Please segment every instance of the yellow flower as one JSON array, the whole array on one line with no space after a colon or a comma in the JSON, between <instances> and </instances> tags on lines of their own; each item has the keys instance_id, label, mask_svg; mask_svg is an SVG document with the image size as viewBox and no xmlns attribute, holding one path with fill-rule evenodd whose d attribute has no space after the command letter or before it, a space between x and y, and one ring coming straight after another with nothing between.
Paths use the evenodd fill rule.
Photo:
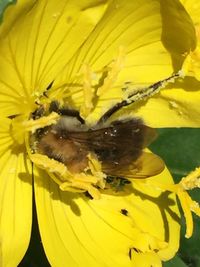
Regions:
<instances>
[{"instance_id":1,"label":"yellow flower","mask_svg":"<svg viewBox=\"0 0 200 267\"><path fill-rule=\"evenodd\" d=\"M168 193L171 191L182 197L188 188L185 181L175 186L169 173L166 169L160 174L147 179L139 179L124 187L123 191L104 190L105 181L100 162L88 154L89 176L85 172L72 175L64 164L40 154L32 152L34 145L31 139L36 131L57 122L59 115L53 112L33 121L33 113L41 107L47 108L53 99L77 109L88 125L93 125L112 106L125 99L129 93L148 86L170 76L173 71L178 72L187 54L195 48L196 40L192 22L178 1L164 1L150 0L128 1L84 0L53 1L19 0L16 5L10 6L6 10L0 30L0 105L1 109L0 146L0 211L0 266L17 266L27 249L30 237L32 216L32 195L33 187L42 242L48 259L52 266L89 266L93 267L128 266L161 266L161 261L173 257L179 246L179 215L175 195ZM165 89L151 99L143 99L127 110L144 119L145 124L156 127L171 126L200 126L199 92L180 89ZM190 216L186 213L192 209L198 214L198 209L192 201L189 206L185 208L186 218L189 222L189 236L192 231ZM195 187L199 172L191 176L194 181L189 189ZM99 200L90 199L82 192L87 191ZM176 32L176 37L168 24L169 20ZM140 91L136 95L140 98ZM180 187L183 194L179 194Z\"/></svg>"},{"instance_id":2,"label":"yellow flower","mask_svg":"<svg viewBox=\"0 0 200 267\"><path fill-rule=\"evenodd\" d=\"M185 70L189 73L187 74L195 78L199 81L200 81L200 20L199 16L200 6L199 2L195 0L190 1L186 0L181 0L182 3L186 10L190 15L193 21L195 28L196 35L197 41L197 45L195 49L190 53L184 65L185 65Z\"/></svg>"}]
</instances>

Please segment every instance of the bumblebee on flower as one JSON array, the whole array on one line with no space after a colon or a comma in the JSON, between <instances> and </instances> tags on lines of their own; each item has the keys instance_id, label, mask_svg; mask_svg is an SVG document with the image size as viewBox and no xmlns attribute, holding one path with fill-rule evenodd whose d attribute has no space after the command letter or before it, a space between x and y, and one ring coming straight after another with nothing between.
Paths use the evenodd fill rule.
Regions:
<instances>
[{"instance_id":1,"label":"bumblebee on flower","mask_svg":"<svg viewBox=\"0 0 200 267\"><path fill-rule=\"evenodd\" d=\"M179 185L174 185L171 177L160 158L144 149L155 137L154 127L183 126L199 127L199 92L173 88L167 89L168 77L182 79L179 71L186 55L195 47L196 38L192 22L184 9L180 10L178 1L166 2L166 15L174 22L180 40L176 42L166 24L162 12L162 1L101 1L47 1L20 1L6 9L0 31L1 45L0 51L1 63L0 71L1 143L1 170L0 182L1 206L1 266L17 266L26 251L30 239L32 208L32 186L33 186L40 232L43 245L48 259L52 266L103 266L161 266L161 261L172 258L179 247L179 214L175 198L176 193L182 204L188 226L186 235L191 237L192 231L191 210L199 214L199 206L190 199L187 190L198 186L199 168L181 181ZM165 191L174 193L165 197L173 216L166 212L163 202L156 202ZM168 224L168 239L163 222L162 207L165 213ZM179 41L187 37L190 41L179 48ZM175 101L179 107L172 110L168 101ZM193 118L188 116L192 105ZM56 145L50 145L52 140L57 141ZM173 47L166 46L170 42L174 43ZM132 140L137 140L136 144L133 148ZM160 110L161 115L154 118ZM55 153L58 146L62 149ZM187 206L184 199L189 199Z\"/></svg>"}]
</instances>

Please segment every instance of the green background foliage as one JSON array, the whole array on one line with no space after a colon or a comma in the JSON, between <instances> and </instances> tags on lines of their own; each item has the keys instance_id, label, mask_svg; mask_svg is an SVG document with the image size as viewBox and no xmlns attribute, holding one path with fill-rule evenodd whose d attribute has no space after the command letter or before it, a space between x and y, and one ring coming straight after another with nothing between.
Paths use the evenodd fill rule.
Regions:
<instances>
[{"instance_id":1,"label":"green background foliage","mask_svg":"<svg viewBox=\"0 0 200 267\"><path fill-rule=\"evenodd\" d=\"M5 9L9 4L16 3L17 0L0 0L0 22L2 22L3 14L3 13Z\"/></svg>"},{"instance_id":2,"label":"green background foliage","mask_svg":"<svg viewBox=\"0 0 200 267\"><path fill-rule=\"evenodd\" d=\"M195 167L200 166L200 129L185 129L159 129L159 137L151 146L152 151L162 157L173 176L176 182L177 182L185 175L194 169ZM189 239L184 238L185 230L185 221L183 217L182 220L181 242L179 253L171 260L163 264L163 267L200 267L200 231L199 227L200 223L200 218L194 217L195 224L194 235ZM33 208L33 221L32 234L29 248L23 260L19 265L19 267L46 267L50 266L46 258L43 250L38 228L35 207ZM2 15L5 8L10 4L17 2L14 0L0 0L0 19L2 22ZM191 194L193 198L200 202L200 194L199 190L194 190Z\"/></svg>"}]
</instances>

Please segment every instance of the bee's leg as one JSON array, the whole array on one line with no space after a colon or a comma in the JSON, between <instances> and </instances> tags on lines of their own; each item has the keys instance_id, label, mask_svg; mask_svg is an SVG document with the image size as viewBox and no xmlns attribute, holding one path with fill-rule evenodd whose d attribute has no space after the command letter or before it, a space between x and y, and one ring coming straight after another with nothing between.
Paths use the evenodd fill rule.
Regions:
<instances>
[{"instance_id":1,"label":"bee's leg","mask_svg":"<svg viewBox=\"0 0 200 267\"><path fill-rule=\"evenodd\" d=\"M45 91L44 90L43 95L47 98L48 98L47 91L50 90L54 82L54 79L47 87Z\"/></svg>"},{"instance_id":2,"label":"bee's leg","mask_svg":"<svg viewBox=\"0 0 200 267\"><path fill-rule=\"evenodd\" d=\"M100 193L99 188L104 188L104 184L103 180L105 175L97 172L99 168L98 163L90 156L90 161L89 168L91 168L91 175L84 172L78 173L71 173L68 169L66 165L45 155L37 153L32 153L29 148L28 153L29 157L33 164L35 164L37 167L46 171L51 179L58 184L60 189L63 191L79 192L79 193L87 191L94 199L100 199Z\"/></svg>"},{"instance_id":3,"label":"bee's leg","mask_svg":"<svg viewBox=\"0 0 200 267\"><path fill-rule=\"evenodd\" d=\"M24 132L30 132L35 133L36 131L36 130L44 128L48 126L50 126L56 124L60 117L59 114L55 113L56 112L51 112L49 115L41 117L37 119L30 118L28 121L25 121L23 122ZM17 126L19 123L19 122L17 123L15 122Z\"/></svg>"},{"instance_id":4,"label":"bee's leg","mask_svg":"<svg viewBox=\"0 0 200 267\"><path fill-rule=\"evenodd\" d=\"M78 111L76 110L65 108L60 108L59 111L60 115L67 116L76 117L83 125L85 122L85 121L80 115Z\"/></svg>"},{"instance_id":5,"label":"bee's leg","mask_svg":"<svg viewBox=\"0 0 200 267\"><path fill-rule=\"evenodd\" d=\"M144 100L152 96L157 93L169 83L174 81L174 79L182 76L182 72L180 70L180 72L173 74L169 77L153 84L148 87L138 90L136 90L131 94L124 100L116 104L103 114L101 118L99 119L98 124L102 123L106 121L116 112L122 108L129 105L139 101Z\"/></svg>"},{"instance_id":6,"label":"bee's leg","mask_svg":"<svg viewBox=\"0 0 200 267\"><path fill-rule=\"evenodd\" d=\"M82 119L78 111L76 110L63 107L60 107L59 102L57 101L52 101L50 105L49 110L51 112L55 112L62 116L65 116L76 117L83 125L85 122L83 118Z\"/></svg>"}]
</instances>

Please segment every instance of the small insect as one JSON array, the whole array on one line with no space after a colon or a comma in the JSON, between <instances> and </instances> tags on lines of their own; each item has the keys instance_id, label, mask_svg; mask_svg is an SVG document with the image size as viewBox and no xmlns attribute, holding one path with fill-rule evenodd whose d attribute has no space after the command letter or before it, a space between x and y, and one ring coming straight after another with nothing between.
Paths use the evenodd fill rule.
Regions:
<instances>
[{"instance_id":1,"label":"small insect","mask_svg":"<svg viewBox=\"0 0 200 267\"><path fill-rule=\"evenodd\" d=\"M128 216L128 210L123 208L123 209L120 210L121 214L125 216Z\"/></svg>"},{"instance_id":2,"label":"small insect","mask_svg":"<svg viewBox=\"0 0 200 267\"><path fill-rule=\"evenodd\" d=\"M95 155L101 163L103 172L107 175L107 184L114 188L118 191L129 183L129 179L134 178L144 178L158 174L163 170L164 166L163 162L157 155L143 151L157 136L155 129L151 128L144 124L140 118L119 119L109 122L112 115L125 106L127 106L139 100L154 94L163 83L179 75L175 74L169 78L158 82L129 96L127 100L124 100L114 106L105 113L93 127L88 127L80 116L78 111L69 109L65 107L60 107L58 102L54 101L50 105L49 110L59 113L61 117L56 124L37 131L37 151L40 153L65 164L72 173L78 173L84 171L88 165L88 153ZM38 116L41 111L38 110L32 114L33 118Z\"/></svg>"}]
</instances>

